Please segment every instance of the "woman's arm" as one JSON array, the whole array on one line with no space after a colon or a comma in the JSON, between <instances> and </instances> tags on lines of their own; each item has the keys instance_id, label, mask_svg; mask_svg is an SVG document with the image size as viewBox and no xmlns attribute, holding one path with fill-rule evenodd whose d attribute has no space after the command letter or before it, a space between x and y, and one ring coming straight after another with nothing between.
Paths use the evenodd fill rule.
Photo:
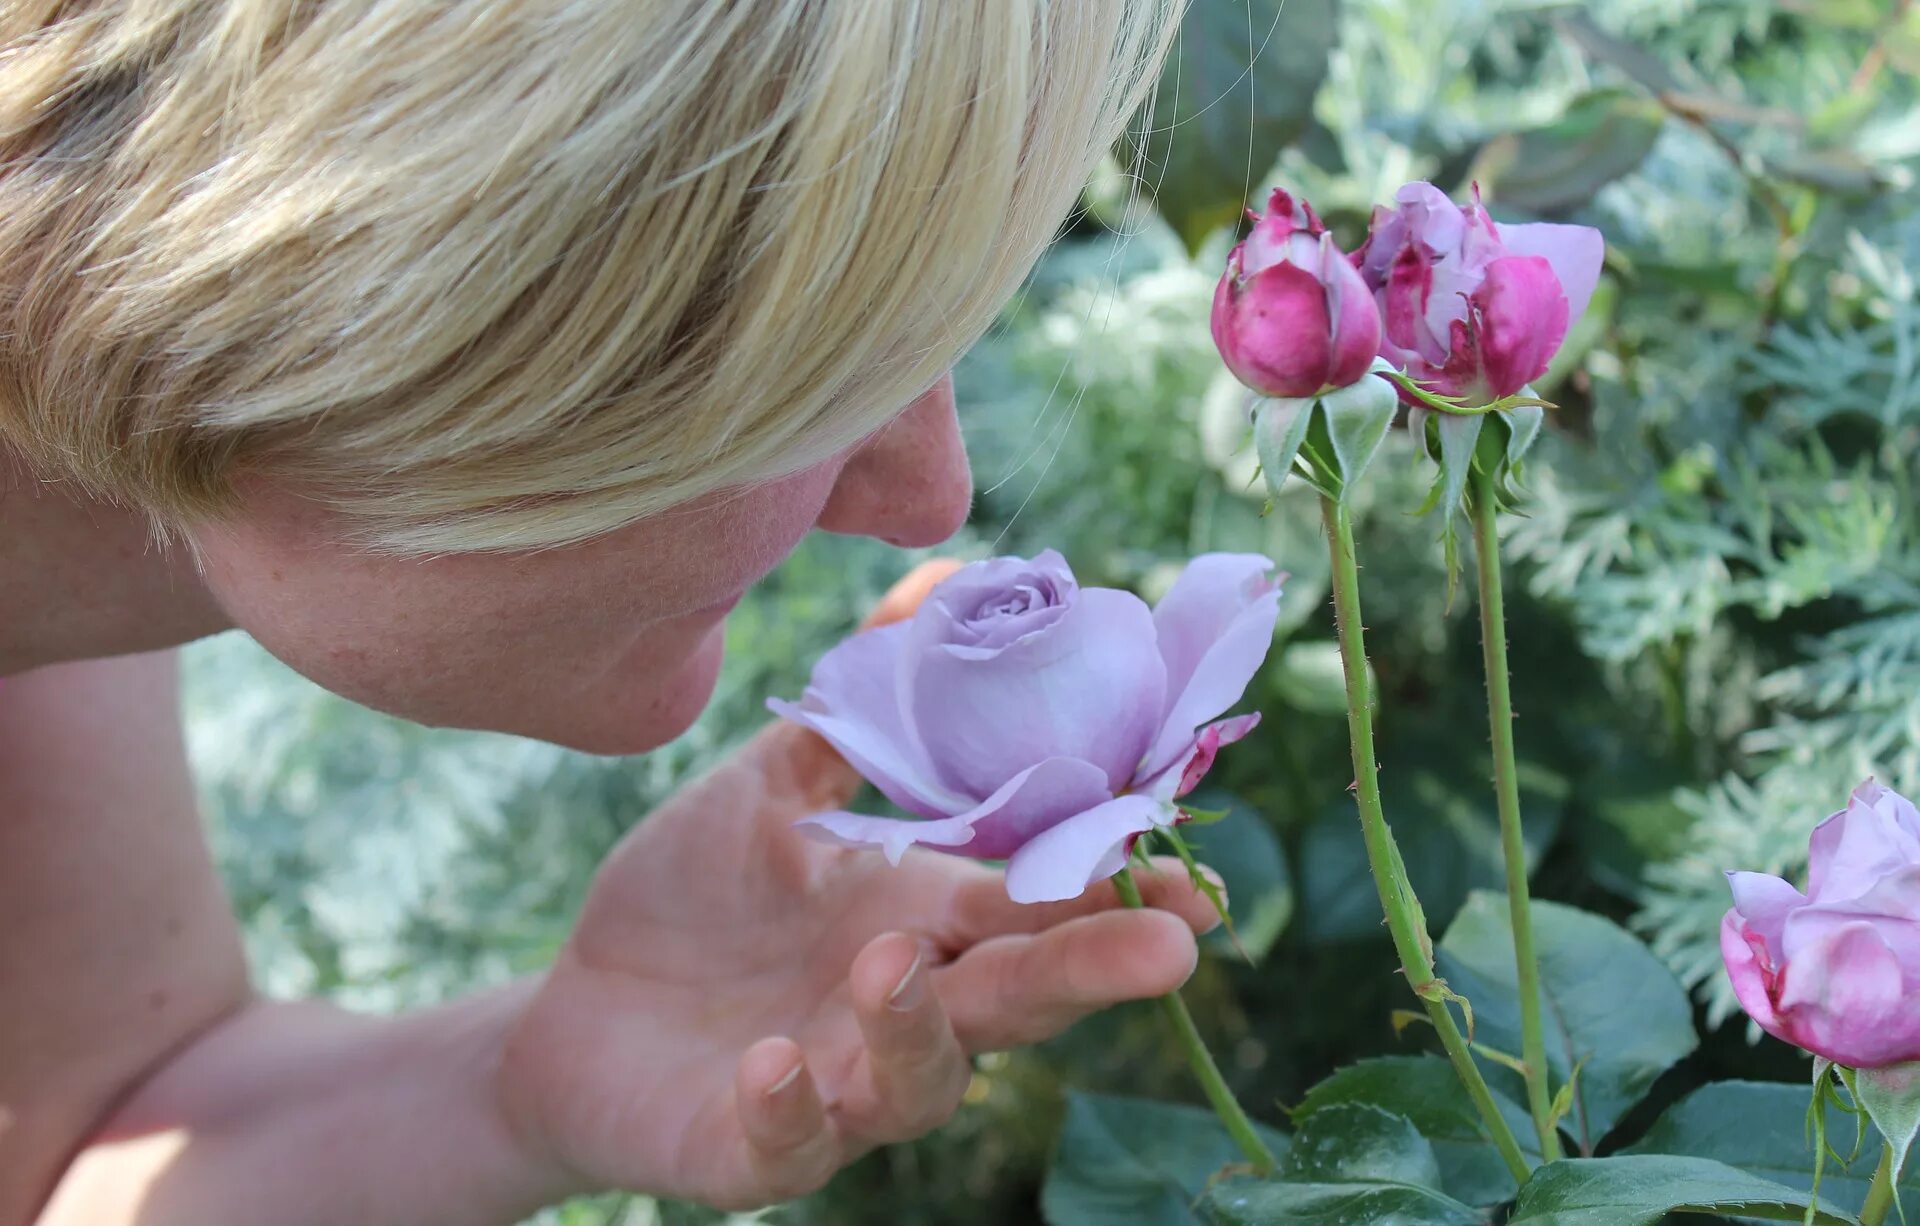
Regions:
<instances>
[{"instance_id":1,"label":"woman's arm","mask_svg":"<svg viewBox=\"0 0 1920 1226\"><path fill-rule=\"evenodd\" d=\"M228 1222L418 1226L506 1222L564 1191L526 1160L507 1132L493 1092L500 1047L531 983L395 1020L360 1017L322 1004L252 1001L237 934L201 835L181 747L174 659L168 653L46 668L0 683L0 1225L213 1226Z\"/></svg>"},{"instance_id":2,"label":"woman's arm","mask_svg":"<svg viewBox=\"0 0 1920 1226\"><path fill-rule=\"evenodd\" d=\"M576 1189L529 1161L503 1121L494 1087L502 1043L535 985L526 983L397 1018L369 1018L315 1002L256 1002L215 1027L167 1062L94 1137L72 1166L36 1226L224 1226L227 1222L290 1226L503 1226Z\"/></svg>"},{"instance_id":3,"label":"woman's arm","mask_svg":"<svg viewBox=\"0 0 1920 1226\"><path fill-rule=\"evenodd\" d=\"M0 682L0 1225L28 1222L83 1139L134 1085L176 1051L243 1005L249 995L240 942L198 827L178 722L176 668L171 652L41 668Z\"/></svg>"}]
</instances>

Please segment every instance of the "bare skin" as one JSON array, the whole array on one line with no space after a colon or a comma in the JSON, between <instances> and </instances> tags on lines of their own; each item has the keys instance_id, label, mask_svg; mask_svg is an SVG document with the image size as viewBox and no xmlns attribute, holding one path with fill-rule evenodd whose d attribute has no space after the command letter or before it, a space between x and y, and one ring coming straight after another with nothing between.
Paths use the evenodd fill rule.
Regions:
<instances>
[{"instance_id":1,"label":"bare skin","mask_svg":"<svg viewBox=\"0 0 1920 1226\"><path fill-rule=\"evenodd\" d=\"M727 762L643 821L602 866L572 939L546 974L434 1010L389 1019L254 997L195 815L181 750L171 644L238 622L310 676L379 706L443 723L507 728L589 748L631 752L672 737L706 700L729 602L814 526L920 545L943 539L964 516L967 482L944 383L863 448L765 489L548 555L408 562L364 557L332 540L310 509L261 490L235 523L197 533L209 581L181 557L151 550L131 517L13 477L0 490L0 828L0 1226L271 1222L300 1226L504 1223L574 1191L618 1186L743 1207L806 1192L865 1150L935 1128L956 1108L972 1053L1035 1041L1110 1003L1162 993L1186 978L1212 910L1172 873L1152 879L1153 912L1124 912L1107 889L1052 908L1011 905L993 871L948 857L914 855L904 867L794 837L792 819L841 802L858 781L822 741L792 726L771 725ZM944 571L934 566L907 578L874 616L904 617Z\"/></svg>"}]
</instances>

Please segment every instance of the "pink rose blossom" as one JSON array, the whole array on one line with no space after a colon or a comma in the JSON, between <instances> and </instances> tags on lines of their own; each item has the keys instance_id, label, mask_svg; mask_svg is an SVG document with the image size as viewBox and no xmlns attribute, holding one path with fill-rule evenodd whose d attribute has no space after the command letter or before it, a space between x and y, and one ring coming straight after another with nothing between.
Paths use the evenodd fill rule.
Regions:
<instances>
[{"instance_id":1,"label":"pink rose blossom","mask_svg":"<svg viewBox=\"0 0 1920 1226\"><path fill-rule=\"evenodd\" d=\"M1805 894L1777 876L1750 872L1728 873L1735 904L1722 921L1720 944L1728 973L1741 1005L1762 1028L1779 1038L1850 1068L1876 1068L1920 1059L1920 812L1904 797L1868 779L1853 794L1846 808L1823 821L1811 834L1808 888Z\"/></svg>"},{"instance_id":2,"label":"pink rose blossom","mask_svg":"<svg viewBox=\"0 0 1920 1226\"><path fill-rule=\"evenodd\" d=\"M1460 207L1430 183L1406 184L1396 195L1396 207L1375 209L1368 240L1353 258L1378 307L1385 329L1380 355L1435 392L1481 405L1517 393L1545 372L1573 322L1583 314L1597 283L1605 248L1600 232L1585 226L1555 224L1496 225L1476 198L1470 206Z\"/></svg>"}]
</instances>

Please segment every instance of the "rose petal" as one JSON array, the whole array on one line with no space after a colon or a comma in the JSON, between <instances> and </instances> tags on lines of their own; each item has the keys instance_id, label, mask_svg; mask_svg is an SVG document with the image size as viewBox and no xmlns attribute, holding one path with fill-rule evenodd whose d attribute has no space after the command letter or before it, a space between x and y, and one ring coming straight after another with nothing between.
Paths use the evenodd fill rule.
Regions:
<instances>
[{"instance_id":1,"label":"rose petal","mask_svg":"<svg viewBox=\"0 0 1920 1226\"><path fill-rule=\"evenodd\" d=\"M1906 994L1898 959L1869 923L1855 922L1831 928L1785 965L1776 1004L1791 1042L1848 1067L1869 1067L1920 1057L1920 1011L1902 1005Z\"/></svg>"},{"instance_id":2,"label":"rose petal","mask_svg":"<svg viewBox=\"0 0 1920 1226\"><path fill-rule=\"evenodd\" d=\"M802 818L795 827L815 838L853 848L882 851L892 864L898 865L908 846L923 845L960 855L1003 860L1039 832L1060 821L1100 805L1110 797L1104 774L1096 767L1072 759L1052 758L1016 775L980 805L964 813L938 820L918 821L831 811Z\"/></svg>"},{"instance_id":3,"label":"rose petal","mask_svg":"<svg viewBox=\"0 0 1920 1226\"><path fill-rule=\"evenodd\" d=\"M1509 254L1540 257L1547 260L1568 302L1569 326L1583 316L1594 292L1605 259L1605 239L1598 230L1586 226L1551 223L1530 223L1497 226L1499 239Z\"/></svg>"},{"instance_id":4,"label":"rose petal","mask_svg":"<svg viewBox=\"0 0 1920 1226\"><path fill-rule=\"evenodd\" d=\"M858 772L898 806L927 818L943 817L971 809L977 801L946 786L936 774L925 751L913 737L896 698L895 681L910 628L903 623L862 632L843 641L820 660L799 703L770 698L767 705L776 714L807 727L824 737Z\"/></svg>"},{"instance_id":5,"label":"rose petal","mask_svg":"<svg viewBox=\"0 0 1920 1226\"><path fill-rule=\"evenodd\" d=\"M1263 579L1274 563L1258 554L1208 554L1193 560L1153 612L1160 654L1166 663L1168 705L1166 715L1138 774L1140 779L1157 777L1191 748L1197 728L1238 702L1269 651L1278 614L1279 587Z\"/></svg>"},{"instance_id":6,"label":"rose petal","mask_svg":"<svg viewBox=\"0 0 1920 1226\"><path fill-rule=\"evenodd\" d=\"M1773 950L1783 950L1782 932L1786 917L1792 910L1806 905L1808 899L1782 878L1766 874L1735 871L1727 874L1735 909L1746 929L1760 937Z\"/></svg>"},{"instance_id":7,"label":"rose petal","mask_svg":"<svg viewBox=\"0 0 1920 1226\"><path fill-rule=\"evenodd\" d=\"M1158 774L1138 781L1135 786L1136 791L1170 803L1192 791L1210 770L1218 750L1241 740L1260 723L1260 713L1254 712L1208 724L1198 731L1191 746Z\"/></svg>"},{"instance_id":8,"label":"rose petal","mask_svg":"<svg viewBox=\"0 0 1920 1226\"><path fill-rule=\"evenodd\" d=\"M1332 330L1330 367L1326 376L1326 385L1343 389L1366 376L1380 348L1383 336L1378 307L1360 274L1332 242L1330 234L1322 239L1321 277L1327 296L1327 306Z\"/></svg>"},{"instance_id":9,"label":"rose petal","mask_svg":"<svg viewBox=\"0 0 1920 1226\"><path fill-rule=\"evenodd\" d=\"M1545 258L1529 256L1504 256L1488 264L1480 287L1471 298L1479 322L1478 342L1488 390L1494 398L1512 395L1546 372L1551 359L1565 338L1569 317L1568 301Z\"/></svg>"},{"instance_id":10,"label":"rose petal","mask_svg":"<svg viewBox=\"0 0 1920 1226\"><path fill-rule=\"evenodd\" d=\"M1874 810L1895 832L1900 845L1910 849L1915 860L1920 862L1920 811L1907 798L1869 778L1855 790L1854 796ZM1902 833L1908 838L1899 838Z\"/></svg>"},{"instance_id":11,"label":"rose petal","mask_svg":"<svg viewBox=\"0 0 1920 1226\"><path fill-rule=\"evenodd\" d=\"M1902 823L1899 811L1888 803L1878 785L1863 785L1850 799L1847 807L1818 824L1809 840L1809 898L1819 902L1840 901L1860 896L1886 875L1920 861L1920 844Z\"/></svg>"},{"instance_id":12,"label":"rose petal","mask_svg":"<svg viewBox=\"0 0 1920 1226\"><path fill-rule=\"evenodd\" d=\"M1077 597L1078 583L1062 555L1049 548L1030 560L1014 557L997 557L970 564L945 579L931 591L914 616L905 658L915 659L926 646L936 643L962 644L989 653L1047 628L1060 618ZM1024 588L1040 598L1029 613L982 618L981 608Z\"/></svg>"},{"instance_id":13,"label":"rose petal","mask_svg":"<svg viewBox=\"0 0 1920 1226\"><path fill-rule=\"evenodd\" d=\"M1311 270L1285 261L1239 277L1231 267L1216 289L1211 321L1213 337L1226 365L1243 383L1265 395L1282 398L1310 396L1326 386L1333 359L1332 331L1327 290Z\"/></svg>"},{"instance_id":14,"label":"rose petal","mask_svg":"<svg viewBox=\"0 0 1920 1226\"><path fill-rule=\"evenodd\" d=\"M986 796L1016 773L1048 758L1065 757L1093 763L1105 771L1113 793L1125 788L1157 730L1165 699L1165 670L1156 648L1152 614L1136 596L1116 589L1082 589L1072 606L1053 626L983 659L949 647L931 647L910 661L913 722L942 779L953 789Z\"/></svg>"},{"instance_id":15,"label":"rose petal","mask_svg":"<svg viewBox=\"0 0 1920 1226\"><path fill-rule=\"evenodd\" d=\"M1723 918L1720 930L1720 946L1729 979L1741 1007L1767 1032L1790 1042L1775 1011L1770 989L1772 978L1771 956L1762 940L1743 925L1738 910L1729 910Z\"/></svg>"},{"instance_id":16,"label":"rose petal","mask_svg":"<svg viewBox=\"0 0 1920 1226\"><path fill-rule=\"evenodd\" d=\"M1160 803L1144 796L1123 796L1060 822L1023 845L1007 862L1006 881L1009 897L1020 904L1059 901L1078 897L1091 883L1110 877L1124 867L1132 838L1172 819L1172 813Z\"/></svg>"}]
</instances>

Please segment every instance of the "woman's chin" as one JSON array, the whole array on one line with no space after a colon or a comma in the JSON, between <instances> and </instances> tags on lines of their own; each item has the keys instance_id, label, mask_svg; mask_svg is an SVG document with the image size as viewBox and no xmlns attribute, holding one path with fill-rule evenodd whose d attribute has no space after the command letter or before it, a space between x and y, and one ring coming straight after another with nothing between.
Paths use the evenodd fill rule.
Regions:
<instances>
[{"instance_id":1,"label":"woman's chin","mask_svg":"<svg viewBox=\"0 0 1920 1226\"><path fill-rule=\"evenodd\" d=\"M668 743L684 733L704 711L714 692L725 653L724 622L713 625L675 669L664 676L637 678L624 672L609 680L611 691L570 711L554 712L546 727L515 730L581 752L610 756L642 753Z\"/></svg>"}]
</instances>

